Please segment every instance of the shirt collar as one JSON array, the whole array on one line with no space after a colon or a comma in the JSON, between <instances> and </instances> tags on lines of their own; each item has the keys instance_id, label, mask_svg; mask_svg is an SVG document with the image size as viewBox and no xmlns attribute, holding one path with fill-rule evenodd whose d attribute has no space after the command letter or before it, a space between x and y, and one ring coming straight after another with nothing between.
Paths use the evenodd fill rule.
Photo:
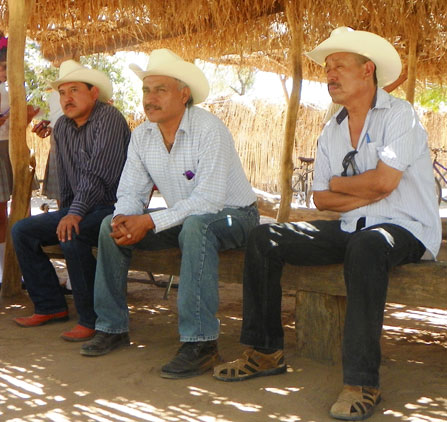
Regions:
<instances>
[{"instance_id":1,"label":"shirt collar","mask_svg":"<svg viewBox=\"0 0 447 422\"><path fill-rule=\"evenodd\" d=\"M377 88L374 96L372 101L370 109L390 108L390 95L385 91L381 88ZM341 124L348 114L347 110L344 106L336 117L337 124Z\"/></svg>"}]
</instances>

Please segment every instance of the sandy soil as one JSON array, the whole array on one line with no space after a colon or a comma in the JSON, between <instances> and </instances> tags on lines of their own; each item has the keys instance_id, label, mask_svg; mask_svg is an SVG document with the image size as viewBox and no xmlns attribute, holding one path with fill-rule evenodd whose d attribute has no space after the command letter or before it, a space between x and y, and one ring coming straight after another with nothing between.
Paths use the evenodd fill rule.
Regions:
<instances>
[{"instance_id":1,"label":"sandy soil","mask_svg":"<svg viewBox=\"0 0 447 422\"><path fill-rule=\"evenodd\" d=\"M286 335L285 355L289 366L287 374L256 379L240 383L223 383L212 378L211 373L185 380L168 380L158 377L159 368L173 356L179 346L177 328L176 289L172 290L168 300L163 300L164 289L151 284L130 281L128 299L131 315L131 347L115 351L103 357L87 358L79 354L80 344L66 342L59 338L61 332L71 328L77 321L72 299L68 297L72 320L68 322L27 329L16 326L10 319L32 313L32 305L27 296L0 302L0 422L74 421L123 422L135 421L139 422L184 421L190 422L303 421L331 421L327 411L341 388L341 367L324 365L297 357L295 351L294 324L294 296L292 292L284 292L284 320ZM447 420L447 311L391 305L387 307L383 344L382 386L383 399L371 421L409 421L438 422ZM222 326L219 344L222 357L227 360L234 360L243 349L238 340L241 323L241 285L221 285L221 305L219 315ZM65 276L63 264L56 262L61 278ZM131 279L145 278L139 273L130 275Z\"/></svg>"}]
</instances>

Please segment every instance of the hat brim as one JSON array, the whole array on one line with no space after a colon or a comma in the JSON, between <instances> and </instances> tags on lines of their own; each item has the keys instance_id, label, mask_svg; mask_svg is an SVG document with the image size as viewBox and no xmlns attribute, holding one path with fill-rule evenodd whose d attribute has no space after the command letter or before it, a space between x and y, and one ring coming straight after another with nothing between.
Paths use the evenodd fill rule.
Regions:
<instances>
[{"instance_id":1,"label":"hat brim","mask_svg":"<svg viewBox=\"0 0 447 422\"><path fill-rule=\"evenodd\" d=\"M323 67L327 57L332 54L342 52L348 52L362 55L373 61L376 66L376 73L379 87L384 87L396 81L402 70L402 64L398 53L391 43L379 36L370 32L364 31L347 31L330 37L318 45L315 49L305 55Z\"/></svg>"},{"instance_id":2,"label":"hat brim","mask_svg":"<svg viewBox=\"0 0 447 422\"><path fill-rule=\"evenodd\" d=\"M112 96L113 92L113 86L110 80L103 72L93 69L83 68L85 69L77 69L65 75L61 78L57 80L50 82L49 84L53 89L57 91L60 85L70 82L81 82L90 84L97 87L99 90L99 100L105 102L109 101Z\"/></svg>"},{"instance_id":3,"label":"hat brim","mask_svg":"<svg viewBox=\"0 0 447 422\"><path fill-rule=\"evenodd\" d=\"M141 69L137 64L130 64L129 67L141 80L148 76L168 76L179 80L185 83L190 88L193 101L193 104L198 104L205 101L209 93L209 84L207 79L201 70L191 63L183 61L175 62L175 68L169 68L169 66L159 65L161 66L153 66L145 70Z\"/></svg>"}]
</instances>

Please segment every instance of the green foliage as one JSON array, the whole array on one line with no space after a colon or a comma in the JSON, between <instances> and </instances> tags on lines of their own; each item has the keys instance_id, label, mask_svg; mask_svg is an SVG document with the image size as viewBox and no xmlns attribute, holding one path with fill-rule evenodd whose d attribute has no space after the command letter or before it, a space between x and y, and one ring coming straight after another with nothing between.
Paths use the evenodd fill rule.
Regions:
<instances>
[{"instance_id":1,"label":"green foliage","mask_svg":"<svg viewBox=\"0 0 447 422\"><path fill-rule=\"evenodd\" d=\"M25 54L25 79L27 95L31 104L39 106L46 116L49 110L47 102L50 90L49 88L48 81L56 79L58 75L58 69L53 66L41 56L39 45L33 41L28 41L26 45Z\"/></svg>"},{"instance_id":2,"label":"green foliage","mask_svg":"<svg viewBox=\"0 0 447 422\"><path fill-rule=\"evenodd\" d=\"M447 104L447 89L444 87L436 85L432 85L427 88L421 91L416 97L416 101L419 105L423 107L431 110L435 112L439 112L441 106Z\"/></svg>"},{"instance_id":3,"label":"green foliage","mask_svg":"<svg viewBox=\"0 0 447 422\"><path fill-rule=\"evenodd\" d=\"M114 104L125 116L138 114L141 107L141 96L136 92L131 80L124 76L124 70L128 67L124 56L119 54L114 56L110 56L103 54L96 54L85 57L81 57L80 61L83 65L100 70L107 74L113 83L114 92L113 96ZM57 79L59 74L59 70L41 56L39 45L33 41L27 41L25 52L25 78L27 94L30 97L29 102L35 106L39 106L46 116L48 112L48 98L50 91L48 82Z\"/></svg>"}]
</instances>

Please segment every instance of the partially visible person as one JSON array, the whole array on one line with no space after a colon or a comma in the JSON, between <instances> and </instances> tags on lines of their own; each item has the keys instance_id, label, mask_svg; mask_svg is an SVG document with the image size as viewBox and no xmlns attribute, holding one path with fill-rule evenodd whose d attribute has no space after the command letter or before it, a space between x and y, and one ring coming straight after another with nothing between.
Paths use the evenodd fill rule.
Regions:
<instances>
[{"instance_id":1,"label":"partially visible person","mask_svg":"<svg viewBox=\"0 0 447 422\"><path fill-rule=\"evenodd\" d=\"M50 136L50 148L45 170L41 193L49 199L56 199L59 207L60 200L59 187L57 175L57 166L55 149L56 147L53 133L53 128L59 117L63 116L63 112L60 103L59 93L53 89L49 95L48 103L50 111L48 120L42 120L32 128L32 132L36 133L36 135L43 139Z\"/></svg>"},{"instance_id":2,"label":"partially visible person","mask_svg":"<svg viewBox=\"0 0 447 422\"><path fill-rule=\"evenodd\" d=\"M381 399L379 370L381 359L380 341L387 290L389 270L395 266L425 259L435 259L440 247L441 227L427 136L412 105L405 101L393 97L379 87L393 82L401 73L401 63L398 53L388 41L370 32L338 28L307 56L325 67L329 92L334 102L343 105L342 111L325 126L318 142L313 189L317 209L341 212L340 221L317 221L262 225L252 231L246 249L243 288L243 318L241 343L251 346L238 360L215 367L214 377L224 381L238 381L285 372L284 337L281 321L281 274L285 263L298 266L343 263L347 300L342 352L343 362L343 389L330 410L331 417L343 420L362 420L370 416Z\"/></svg>"},{"instance_id":3,"label":"partially visible person","mask_svg":"<svg viewBox=\"0 0 447 422\"><path fill-rule=\"evenodd\" d=\"M13 176L9 153L9 113L10 109L9 98L9 94L7 82L7 66L6 62L7 56L7 38L0 32L0 286L2 282L4 259L6 232L8 221L8 202L12 193L13 183ZM29 123L32 119L40 110L29 105L27 108L27 122ZM38 184L34 181L33 187L38 189Z\"/></svg>"},{"instance_id":4,"label":"partially visible person","mask_svg":"<svg viewBox=\"0 0 447 422\"><path fill-rule=\"evenodd\" d=\"M112 83L104 73L83 66L71 59L60 64L59 79L49 84L60 94L60 102L64 115L58 119L54 127L57 162L57 171L60 189L60 210L36 215L19 221L12 227L12 236L16 253L27 289L35 308L35 313L28 317L15 318L14 322L23 327L35 327L51 322L68 320L68 307L55 270L47 256L42 250L42 246L59 244L63 250L72 287L74 300L78 315L78 323L72 330L62 333L61 337L68 341L83 341L94 336L96 316L93 305L93 290L96 261L91 248L97 245L99 229L103 218L113 212L119 178L126 158L130 130L122 114L107 102L112 95Z\"/></svg>"},{"instance_id":5,"label":"partially visible person","mask_svg":"<svg viewBox=\"0 0 447 422\"><path fill-rule=\"evenodd\" d=\"M210 89L204 73L195 65L185 61L166 48L151 52L146 72L134 66L133 71L143 80L143 106L149 120L135 129L132 135L128 156L118 189L118 200L114 214L104 220L101 228L95 284L95 309L98 315L96 324L97 336L82 346L81 353L86 356L101 356L120 346L129 345L129 318L126 296L127 274L133 249L156 250L180 247L182 253L178 299L178 319L181 345L175 357L161 369L161 376L167 378L184 378L198 375L212 368L220 360L217 346L220 324L216 314L219 305L218 284L219 250L243 247L251 229L257 225L259 218L255 195L245 175L230 132L216 116L194 105L205 100ZM145 213L146 204L154 183L166 201L168 208Z\"/></svg>"}]
</instances>

